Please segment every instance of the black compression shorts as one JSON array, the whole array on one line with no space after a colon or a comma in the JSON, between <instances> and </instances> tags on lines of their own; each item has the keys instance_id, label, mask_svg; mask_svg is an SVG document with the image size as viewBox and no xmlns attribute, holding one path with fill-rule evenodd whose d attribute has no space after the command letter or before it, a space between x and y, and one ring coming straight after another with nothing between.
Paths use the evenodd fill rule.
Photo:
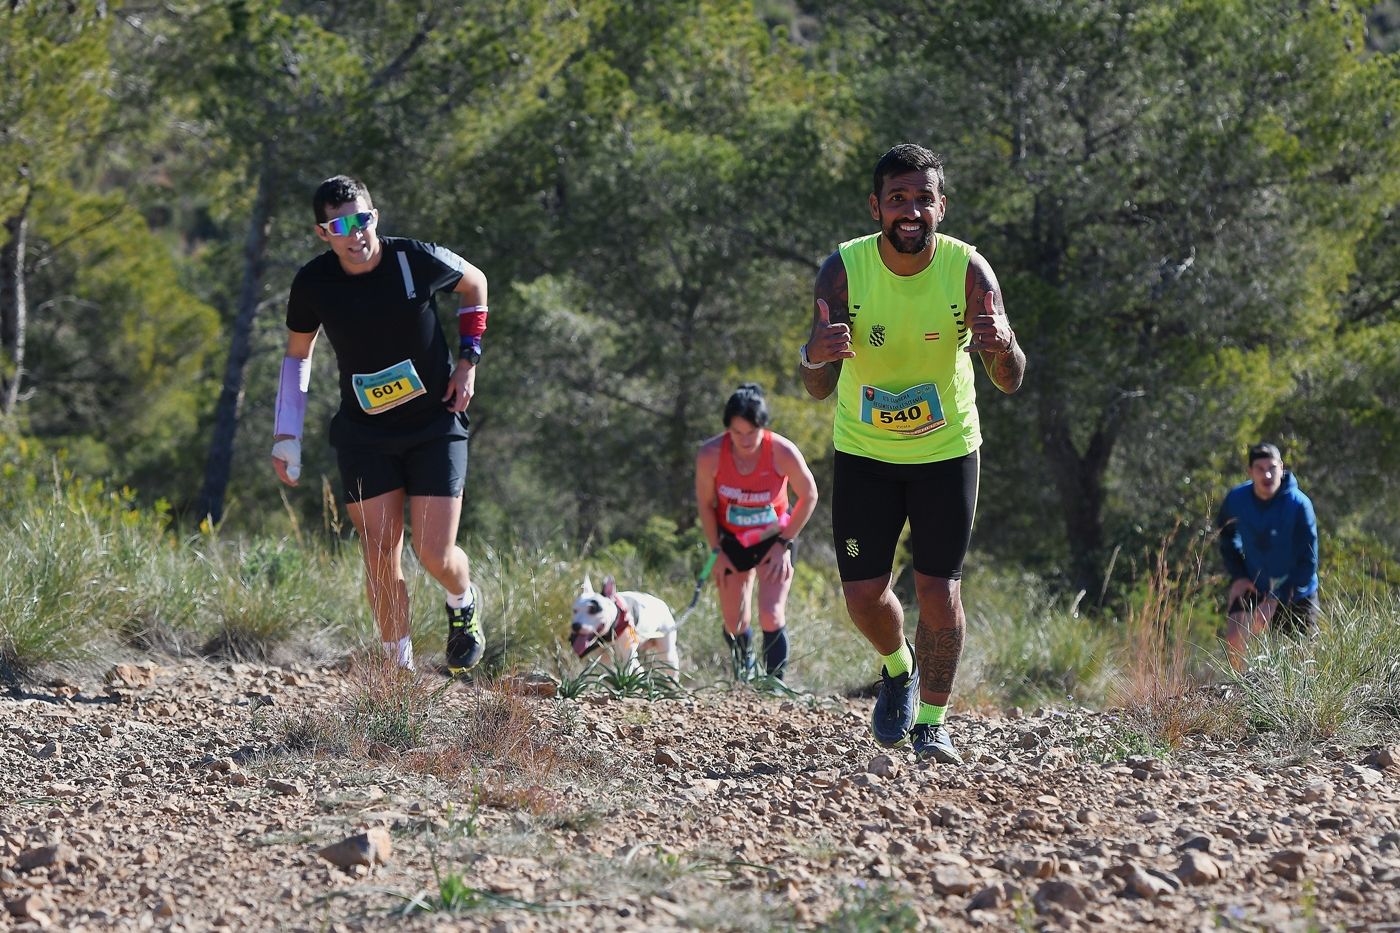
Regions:
<instances>
[{"instance_id":1,"label":"black compression shorts","mask_svg":"<svg viewBox=\"0 0 1400 933\"><path fill-rule=\"evenodd\" d=\"M727 531L721 531L720 544L721 549L728 558L736 571L746 572L758 566L775 546L782 547L778 543L778 536L775 535L750 547L746 547L740 543L736 537Z\"/></svg>"},{"instance_id":2,"label":"black compression shorts","mask_svg":"<svg viewBox=\"0 0 1400 933\"><path fill-rule=\"evenodd\" d=\"M835 455L832 506L832 525L840 578L846 582L879 578L891 573L898 539L907 521L910 526L913 570L929 576L954 580L961 579L963 561L968 548L978 489L979 457L977 450L960 458L923 464L894 464L837 451Z\"/></svg>"},{"instance_id":3,"label":"black compression shorts","mask_svg":"<svg viewBox=\"0 0 1400 933\"><path fill-rule=\"evenodd\" d=\"M465 415L446 412L442 416L406 432L370 431L338 418L332 423L331 438L337 455L346 501L355 503L402 488L408 496L431 496L452 498L462 495L467 471L468 453L468 422Z\"/></svg>"}]
</instances>

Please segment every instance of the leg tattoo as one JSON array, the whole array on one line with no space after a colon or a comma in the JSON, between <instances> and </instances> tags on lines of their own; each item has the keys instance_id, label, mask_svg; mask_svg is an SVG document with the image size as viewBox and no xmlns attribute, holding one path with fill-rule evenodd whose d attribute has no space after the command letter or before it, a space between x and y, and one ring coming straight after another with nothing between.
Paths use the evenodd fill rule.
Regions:
<instances>
[{"instance_id":1,"label":"leg tattoo","mask_svg":"<svg viewBox=\"0 0 1400 933\"><path fill-rule=\"evenodd\" d=\"M916 655L921 674L923 688L933 693L942 694L951 692L963 647L965 627L962 623L952 628L928 630L921 626L916 637Z\"/></svg>"}]
</instances>

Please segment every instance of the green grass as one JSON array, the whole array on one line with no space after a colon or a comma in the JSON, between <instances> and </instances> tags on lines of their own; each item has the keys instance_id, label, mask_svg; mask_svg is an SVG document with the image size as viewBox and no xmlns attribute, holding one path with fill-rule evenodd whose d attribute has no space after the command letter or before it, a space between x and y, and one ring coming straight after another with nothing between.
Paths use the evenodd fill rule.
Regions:
<instances>
[{"instance_id":1,"label":"green grass","mask_svg":"<svg viewBox=\"0 0 1400 933\"><path fill-rule=\"evenodd\" d=\"M1400 595L1392 590L1370 589L1357 593L1326 596L1319 631L1313 639L1300 639L1270 634L1254 642L1249 672L1234 680L1239 692L1241 713L1251 730L1291 746L1305 746L1325 740L1355 747L1392 741L1400 734Z\"/></svg>"},{"instance_id":2,"label":"green grass","mask_svg":"<svg viewBox=\"0 0 1400 933\"><path fill-rule=\"evenodd\" d=\"M997 707L1050 705L1071 702L1094 706L1102 702L1114 670L1112 657L1119 642L1113 625L1071 611L1069 599L1054 599L1039 580L1030 574L999 573L989 567L963 585L967 630L965 651L957 682L964 703Z\"/></svg>"},{"instance_id":3,"label":"green grass","mask_svg":"<svg viewBox=\"0 0 1400 933\"><path fill-rule=\"evenodd\" d=\"M5 569L0 579L0 673L13 680L51 663L83 659L93 653L105 629L106 598L110 583L107 577L107 534L80 511L71 510L60 497L50 502L34 502L20 513L6 516L0 538L0 559Z\"/></svg>"},{"instance_id":4,"label":"green grass","mask_svg":"<svg viewBox=\"0 0 1400 933\"><path fill-rule=\"evenodd\" d=\"M822 929L836 933L911 933L924 927L923 919L909 901L908 895L891 886L881 884L868 885L863 881L857 881L847 888L843 904L823 922Z\"/></svg>"}]
</instances>

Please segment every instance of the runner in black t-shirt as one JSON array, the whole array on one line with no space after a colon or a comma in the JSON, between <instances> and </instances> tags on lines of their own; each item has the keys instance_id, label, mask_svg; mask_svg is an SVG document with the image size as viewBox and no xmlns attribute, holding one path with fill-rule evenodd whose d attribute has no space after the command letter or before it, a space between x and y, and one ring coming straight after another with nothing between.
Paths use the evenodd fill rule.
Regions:
<instances>
[{"instance_id":1,"label":"runner in black t-shirt","mask_svg":"<svg viewBox=\"0 0 1400 933\"><path fill-rule=\"evenodd\" d=\"M367 188L356 179L337 175L323 182L313 197L317 236L331 248L302 267L293 281L287 310L288 342L279 385L272 463L281 482L297 486L301 467L300 446L312 353L318 334L324 330L335 351L339 366L340 408L330 424L330 440L336 451L349 513L363 544L368 596L386 654L401 667L413 668L407 592L401 562L406 502L411 516L414 549L421 563L447 590L447 664L454 674L478 664L484 651L478 590L470 580L468 558L456 542L467 466L468 416L487 313L487 280L481 270L439 245L377 234L378 215ZM460 358L454 366L438 317L433 295L442 289L459 294Z\"/></svg>"}]
</instances>

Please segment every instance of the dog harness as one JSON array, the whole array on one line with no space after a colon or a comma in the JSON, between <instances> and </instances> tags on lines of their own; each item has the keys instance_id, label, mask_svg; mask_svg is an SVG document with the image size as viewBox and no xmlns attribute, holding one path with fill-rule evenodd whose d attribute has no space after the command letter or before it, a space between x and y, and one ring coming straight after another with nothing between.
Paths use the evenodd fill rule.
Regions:
<instances>
[{"instance_id":1,"label":"dog harness","mask_svg":"<svg viewBox=\"0 0 1400 933\"><path fill-rule=\"evenodd\" d=\"M626 605L619 595L615 594L611 597L618 610L618 616L606 635L596 636L583 653L582 657L599 648L604 641L611 642L617 640L625 634L628 629L633 629Z\"/></svg>"}]
</instances>

